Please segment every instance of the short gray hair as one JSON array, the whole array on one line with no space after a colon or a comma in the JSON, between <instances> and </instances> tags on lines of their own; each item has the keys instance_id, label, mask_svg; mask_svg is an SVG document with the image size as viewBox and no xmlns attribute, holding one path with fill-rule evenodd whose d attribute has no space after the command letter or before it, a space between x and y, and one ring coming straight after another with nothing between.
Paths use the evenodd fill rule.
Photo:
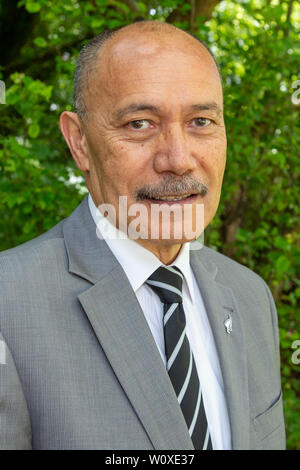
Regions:
<instances>
[{"instance_id":1,"label":"short gray hair","mask_svg":"<svg viewBox=\"0 0 300 470\"><path fill-rule=\"evenodd\" d=\"M106 30L99 34L87 43L81 50L77 59L74 80L74 96L73 94L74 107L76 112L82 121L86 121L88 117L88 113L84 99L84 88L89 86L89 77L97 64L97 59L100 51L103 46L121 27L118 28Z\"/></svg>"},{"instance_id":2,"label":"short gray hair","mask_svg":"<svg viewBox=\"0 0 300 470\"><path fill-rule=\"evenodd\" d=\"M81 50L77 59L74 80L74 93L73 98L75 111L81 120L83 122L88 120L88 111L85 103L84 94L84 90L89 88L89 78L90 76L97 66L97 61L100 51L106 42L110 39L120 30L129 25L125 25L117 28L105 30L88 42ZM220 68L214 55L206 43L190 32L184 31L202 44L212 57L217 67L222 85L222 78ZM162 28L165 26L177 29L180 29L170 24L161 22L160 26L156 21L147 20L143 21L140 21L134 24L138 26L143 26L143 24L156 23L154 25Z\"/></svg>"}]
</instances>

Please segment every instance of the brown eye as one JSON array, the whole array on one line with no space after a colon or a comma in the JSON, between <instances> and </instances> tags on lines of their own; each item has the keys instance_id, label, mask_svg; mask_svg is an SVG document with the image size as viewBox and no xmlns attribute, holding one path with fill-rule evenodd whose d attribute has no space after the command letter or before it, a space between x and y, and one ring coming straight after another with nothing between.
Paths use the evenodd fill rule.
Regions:
<instances>
[{"instance_id":1,"label":"brown eye","mask_svg":"<svg viewBox=\"0 0 300 470\"><path fill-rule=\"evenodd\" d=\"M196 123L195 127L200 127L200 128L204 127L208 127L206 126L209 125L210 122L212 122L210 119L206 118L196 118L191 121Z\"/></svg>"},{"instance_id":2,"label":"brown eye","mask_svg":"<svg viewBox=\"0 0 300 470\"><path fill-rule=\"evenodd\" d=\"M144 120L137 120L129 122L128 125L132 128L136 130L146 130L148 128L147 123L149 126L149 122L150 121L142 119Z\"/></svg>"}]
</instances>

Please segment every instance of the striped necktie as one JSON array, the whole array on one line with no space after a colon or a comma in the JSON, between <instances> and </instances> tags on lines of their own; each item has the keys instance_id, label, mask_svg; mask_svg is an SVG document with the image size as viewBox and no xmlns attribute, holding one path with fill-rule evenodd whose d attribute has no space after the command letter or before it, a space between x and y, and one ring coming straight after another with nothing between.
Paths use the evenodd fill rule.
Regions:
<instances>
[{"instance_id":1,"label":"striped necktie","mask_svg":"<svg viewBox=\"0 0 300 470\"><path fill-rule=\"evenodd\" d=\"M167 362L167 370L187 425L188 430L196 450L212 450L212 444L203 402L200 383L193 355L186 333L186 320L182 302L182 288L183 276L180 270L176 267L160 266L149 278L146 282L159 297L163 304L164 312L164 317L163 321L164 327L165 350Z\"/></svg>"}]
</instances>

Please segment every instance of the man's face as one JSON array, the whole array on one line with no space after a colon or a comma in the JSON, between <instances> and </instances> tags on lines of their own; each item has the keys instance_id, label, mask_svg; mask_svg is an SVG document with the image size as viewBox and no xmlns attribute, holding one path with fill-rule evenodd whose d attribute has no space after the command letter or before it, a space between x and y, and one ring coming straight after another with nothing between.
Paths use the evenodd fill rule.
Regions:
<instances>
[{"instance_id":1,"label":"man's face","mask_svg":"<svg viewBox=\"0 0 300 470\"><path fill-rule=\"evenodd\" d=\"M139 202L150 210L151 204L163 203L170 204L175 202L183 208L188 203L194 208L197 203L204 204L204 227L208 225L216 211L219 201L226 156L226 136L223 118L222 91L217 69L209 53L193 39L175 35L172 40L160 37L158 42L153 34L138 34L115 42L101 52L101 70L94 75L86 101L89 117L85 132L90 160L90 166L87 183L96 205L107 203L114 205L117 211L117 227L118 222L119 196L127 196L128 207ZM178 201L165 201L175 195ZM181 241L187 241L183 236Z\"/></svg>"}]
</instances>

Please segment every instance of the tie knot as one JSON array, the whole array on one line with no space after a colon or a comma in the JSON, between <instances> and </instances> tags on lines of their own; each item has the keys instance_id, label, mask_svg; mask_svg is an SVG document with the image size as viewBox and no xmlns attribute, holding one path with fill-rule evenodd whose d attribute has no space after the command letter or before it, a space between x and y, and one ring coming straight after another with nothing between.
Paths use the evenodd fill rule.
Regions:
<instances>
[{"instance_id":1,"label":"tie knot","mask_svg":"<svg viewBox=\"0 0 300 470\"><path fill-rule=\"evenodd\" d=\"M146 282L153 290L159 297L162 303L170 304L177 303L182 303L182 288L183 276L181 272L178 268L174 267L167 267L161 266L150 276Z\"/></svg>"}]
</instances>

